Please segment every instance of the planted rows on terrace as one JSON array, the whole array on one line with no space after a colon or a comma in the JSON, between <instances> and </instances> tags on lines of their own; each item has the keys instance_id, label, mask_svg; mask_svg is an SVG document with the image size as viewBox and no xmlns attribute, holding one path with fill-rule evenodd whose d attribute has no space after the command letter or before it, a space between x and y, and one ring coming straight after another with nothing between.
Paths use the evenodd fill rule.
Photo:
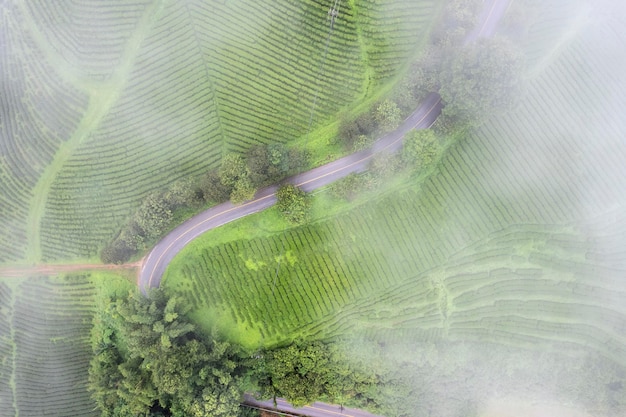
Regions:
<instances>
[{"instance_id":1,"label":"planted rows on terrace","mask_svg":"<svg viewBox=\"0 0 626 417\"><path fill-rule=\"evenodd\" d=\"M0 338L0 347L3 351L3 360L0 364L0 399L4 413L15 405L15 412L6 415L96 416L93 403L86 389L88 364L91 354L89 339L94 303L94 286L84 278L73 280L50 279L45 277L31 277L15 286L11 296L4 283L0 283L0 298L3 308L0 317L0 328L7 329L10 339L7 344L13 351L9 351L4 361L5 345ZM12 371L14 387L5 386L5 378L11 377Z\"/></svg>"},{"instance_id":2,"label":"planted rows on terrace","mask_svg":"<svg viewBox=\"0 0 626 417\"><path fill-rule=\"evenodd\" d=\"M132 69L118 100L87 140L77 148L53 184L42 222L42 252L45 260L90 256L111 239L141 199L148 193L184 176L196 176L217 165L226 152L243 152L255 144L286 142L302 136L308 128L311 107L316 93L315 126L328 121L339 111L362 97L368 62L363 59L362 48L387 56L396 72L421 40L415 33L424 33L438 10L431 1L419 2L409 10L421 13L411 17L398 11L402 2L389 2L395 26L369 1L362 5L373 9L367 30L380 30L402 41L402 46L361 44L354 6L344 5L334 27L323 71L319 73L329 28L328 5L318 1L284 1L270 4L246 1L208 4L204 2L166 3L150 27L141 27L146 36L133 59ZM393 73L390 66L366 92L371 95L384 79ZM112 6L110 17L115 22L121 9ZM107 27L114 27L114 23L102 22Z\"/></svg>"},{"instance_id":3,"label":"planted rows on terrace","mask_svg":"<svg viewBox=\"0 0 626 417\"><path fill-rule=\"evenodd\" d=\"M127 42L136 28L150 1L146 0L138 0L131 2L120 0L109 2L69 1L63 0L52 2L36 0L24 2L24 8L32 18L34 25L45 37L50 49L62 59L78 70L80 76L99 81L107 80L122 62L122 55Z\"/></svg>"},{"instance_id":4,"label":"planted rows on terrace","mask_svg":"<svg viewBox=\"0 0 626 417\"><path fill-rule=\"evenodd\" d=\"M12 289L4 283L0 282L0 313L0 405L7 415L12 415L16 414L14 405L15 397L15 392L12 386L12 378L14 369L13 365L14 353L14 343L11 338L12 334L11 329L13 298Z\"/></svg>"},{"instance_id":5,"label":"planted rows on terrace","mask_svg":"<svg viewBox=\"0 0 626 417\"><path fill-rule=\"evenodd\" d=\"M86 97L59 78L45 60L41 52L37 49L28 33L23 30L24 20L16 5L7 5L0 10L0 60L3 64L0 79L3 89L0 99L0 220L0 262L20 260L24 257L27 243L25 224L33 188L59 146L75 129L86 102Z\"/></svg>"},{"instance_id":6,"label":"planted rows on terrace","mask_svg":"<svg viewBox=\"0 0 626 417\"><path fill-rule=\"evenodd\" d=\"M623 31L616 20L615 26L588 26L541 75L532 80L519 108L500 119L489 121L483 128L449 148L435 171L421 186L367 205L352 213L287 232L284 238L242 240L200 251L201 244L195 245L196 257L186 254L168 270L165 285L184 294L195 304L197 317L227 311L229 329L239 326L235 335L244 338L254 331L259 335L255 341L265 343L302 336L325 338L363 331L382 341L392 334L397 338L416 337L430 341L486 340L504 345L561 349L563 354L580 355L593 351L623 366L626 355L626 312L621 301L626 297L623 205L626 192L624 165L626 150L622 139L626 127L619 116L623 98L610 93L622 86L624 74L612 57L619 52ZM287 261L281 264L275 287L272 291L276 259L286 253Z\"/></svg>"}]
</instances>

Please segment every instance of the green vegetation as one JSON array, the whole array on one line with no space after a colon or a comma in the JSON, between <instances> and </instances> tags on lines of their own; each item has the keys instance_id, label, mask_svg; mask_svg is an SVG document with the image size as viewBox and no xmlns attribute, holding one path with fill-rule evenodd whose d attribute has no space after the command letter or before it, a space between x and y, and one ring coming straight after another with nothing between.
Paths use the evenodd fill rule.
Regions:
<instances>
[{"instance_id":1,"label":"green vegetation","mask_svg":"<svg viewBox=\"0 0 626 417\"><path fill-rule=\"evenodd\" d=\"M130 283L112 274L98 273L90 276L80 275L61 277L31 277L23 279L0 280L0 401L4 415L38 415L44 412L51 416L98 416L86 387L88 366L91 355L89 344L89 335L93 313L101 299L108 295L127 292L132 287Z\"/></svg>"},{"instance_id":2,"label":"green vegetation","mask_svg":"<svg viewBox=\"0 0 626 417\"><path fill-rule=\"evenodd\" d=\"M441 87L439 92L445 105L442 115L456 124L471 125L480 125L484 119L494 114L501 114L505 111L511 109L521 93L520 78L522 71L522 65L521 56L515 45L503 38L490 38L479 40L472 44L459 49L456 53L447 57L443 61L439 78Z\"/></svg>"},{"instance_id":3,"label":"green vegetation","mask_svg":"<svg viewBox=\"0 0 626 417\"><path fill-rule=\"evenodd\" d=\"M276 193L277 201L276 205L279 212L292 224L302 224L306 222L308 217L310 206L310 197L302 190L296 186L289 184L279 187Z\"/></svg>"},{"instance_id":4,"label":"green vegetation","mask_svg":"<svg viewBox=\"0 0 626 417\"><path fill-rule=\"evenodd\" d=\"M328 31L327 6L312 0L280 0L269 5L249 0L236 0L218 4L201 1L173 2L150 2L145 0L112 4L62 0L53 4L43 1L7 5L2 9L3 61L11 63L3 73L6 90L0 99L3 111L1 129L3 158L0 162L0 208L3 218L0 227L0 262L40 262L94 257L118 232L148 195L184 178L198 178L218 166L226 154L243 154L259 144L306 144L318 155L329 154L319 137L328 135L339 112L350 111L355 105L373 102L419 50L441 8L436 0L378 2L373 0L343 3L330 43L323 73L319 73ZM314 96L317 96L311 140L305 140ZM250 184L239 184L237 201L251 194Z\"/></svg>"},{"instance_id":5,"label":"green vegetation","mask_svg":"<svg viewBox=\"0 0 626 417\"><path fill-rule=\"evenodd\" d=\"M145 297L136 290L124 298L115 298L96 314L92 336L92 345L94 353L89 370L89 389L103 417L124 415L161 416L232 416L237 414L241 395L239 387L243 370L241 360L232 346L213 337L207 340L194 332L194 326L184 318L185 309L177 298L167 298L161 291L155 290Z\"/></svg>"},{"instance_id":6,"label":"green vegetation","mask_svg":"<svg viewBox=\"0 0 626 417\"><path fill-rule=\"evenodd\" d=\"M514 111L482 120L482 127L464 134L435 153L418 140L405 153L438 154L425 176L413 176L375 201L360 204L358 209L274 235L247 238L240 234L220 245L198 243L175 259L166 274L165 287L193 303L192 316L204 325L225 326L230 339L254 347L301 340L341 341L364 346L364 356L371 359L405 350L405 361L381 360L383 368L396 370L375 391L381 408L393 415L459 415L461 411L478 414L497 389L535 399L548 390L552 401L570 402L599 414L620 415L626 407L624 389L626 311L622 302L626 293L623 243L626 238L624 207L623 161L626 156L617 109L623 108L623 99L611 93L622 89L624 76L619 63L610 57L617 55L624 36L621 19L606 22L591 13L586 24L563 44L553 31L544 31L545 21L526 27L529 37L544 36L543 41L558 46L548 62L531 62L527 74L527 92ZM473 392L475 384L495 391ZM460 387L449 380L466 376ZM492 108L498 101L480 104ZM291 260L277 264L282 255Z\"/></svg>"}]
</instances>

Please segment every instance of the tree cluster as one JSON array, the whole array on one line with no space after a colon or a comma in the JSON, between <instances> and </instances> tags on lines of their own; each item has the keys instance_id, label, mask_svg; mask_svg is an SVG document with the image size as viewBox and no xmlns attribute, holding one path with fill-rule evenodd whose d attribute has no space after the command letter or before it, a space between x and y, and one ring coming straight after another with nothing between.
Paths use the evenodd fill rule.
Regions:
<instances>
[{"instance_id":1,"label":"tree cluster","mask_svg":"<svg viewBox=\"0 0 626 417\"><path fill-rule=\"evenodd\" d=\"M238 204L252 198L259 187L274 183L293 173L297 169L306 165L307 157L306 153L295 149L288 149L282 144L254 146L244 156L233 154L226 155L219 168L210 171L197 181L190 179L176 181L165 190L147 195L128 223L124 226L114 240L101 251L101 260L105 263L122 263L126 262L151 242L158 238L170 227L176 211L182 209L196 208L204 204L216 204L230 199L233 203Z\"/></svg>"},{"instance_id":2,"label":"tree cluster","mask_svg":"<svg viewBox=\"0 0 626 417\"><path fill-rule=\"evenodd\" d=\"M291 184L280 186L276 193L277 201L277 207L281 214L292 224L304 224L307 220L311 203L310 197L302 190L296 186Z\"/></svg>"},{"instance_id":3,"label":"tree cluster","mask_svg":"<svg viewBox=\"0 0 626 417\"><path fill-rule=\"evenodd\" d=\"M416 170L420 170L428 167L433 164L441 152L441 147L438 139L432 129L424 129L422 130L415 130L410 132L405 136L401 156L404 163L409 167Z\"/></svg>"},{"instance_id":4,"label":"tree cluster","mask_svg":"<svg viewBox=\"0 0 626 417\"><path fill-rule=\"evenodd\" d=\"M340 121L338 136L339 141L345 149L352 151L358 151L369 147L377 137L394 130L399 126L405 113L393 99L385 99L384 101L374 104L369 111L363 113L356 117L350 117L344 116Z\"/></svg>"},{"instance_id":5,"label":"tree cluster","mask_svg":"<svg viewBox=\"0 0 626 417\"><path fill-rule=\"evenodd\" d=\"M281 180L306 165L307 154L296 149L288 149L282 144L253 146L244 156L233 154L226 155L218 169L209 172L201 181L201 189L206 200L213 202L222 202L229 199L236 205L252 198L259 187L265 186Z\"/></svg>"},{"instance_id":6,"label":"tree cluster","mask_svg":"<svg viewBox=\"0 0 626 417\"><path fill-rule=\"evenodd\" d=\"M127 261L149 242L157 238L170 227L174 212L181 208L198 205L202 200L196 185L189 179L174 182L166 191L156 192L148 194L130 220L113 241L102 250L101 258L104 263L122 263Z\"/></svg>"},{"instance_id":7,"label":"tree cluster","mask_svg":"<svg viewBox=\"0 0 626 417\"><path fill-rule=\"evenodd\" d=\"M160 417L171 416L181 417L234 416L238 413L241 394L239 389L244 371L241 360L233 346L214 337L207 340L194 331L194 327L185 317L186 310L178 298L169 298L156 289L146 297L134 292L126 298L113 300L95 316L92 334L93 357L90 363L88 387L103 417L140 416Z\"/></svg>"},{"instance_id":8,"label":"tree cluster","mask_svg":"<svg viewBox=\"0 0 626 417\"><path fill-rule=\"evenodd\" d=\"M357 397L362 396L378 382L375 375L352 366L348 358L339 348L338 344L324 344L319 341L309 343L295 343L289 346L265 352L262 358L256 363L253 371L258 381L261 396L268 398L284 397L295 406L302 406L321 399L332 402L343 404Z\"/></svg>"}]
</instances>

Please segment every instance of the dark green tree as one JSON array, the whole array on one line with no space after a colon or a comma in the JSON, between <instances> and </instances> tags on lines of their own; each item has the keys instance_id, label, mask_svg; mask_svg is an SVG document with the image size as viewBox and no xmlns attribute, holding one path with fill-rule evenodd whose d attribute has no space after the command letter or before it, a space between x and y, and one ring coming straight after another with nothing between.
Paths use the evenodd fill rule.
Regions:
<instances>
[{"instance_id":1,"label":"dark green tree","mask_svg":"<svg viewBox=\"0 0 626 417\"><path fill-rule=\"evenodd\" d=\"M486 38L465 46L445 59L440 74L440 94L445 105L443 115L453 122L462 125L478 125L486 118L494 114L511 108L521 91L522 58L520 54L513 44L503 38Z\"/></svg>"},{"instance_id":2,"label":"dark green tree","mask_svg":"<svg viewBox=\"0 0 626 417\"><path fill-rule=\"evenodd\" d=\"M276 192L277 200L277 208L291 224L301 224L305 223L308 217L310 206L310 198L304 191L292 184L288 184L280 187Z\"/></svg>"},{"instance_id":3,"label":"dark green tree","mask_svg":"<svg viewBox=\"0 0 626 417\"><path fill-rule=\"evenodd\" d=\"M220 203L229 199L233 187L222 184L218 171L219 170L211 170L201 178L199 186L204 198L205 202L214 203Z\"/></svg>"},{"instance_id":4,"label":"dark green tree","mask_svg":"<svg viewBox=\"0 0 626 417\"><path fill-rule=\"evenodd\" d=\"M397 104L393 101L387 99L377 106L374 116L378 124L384 132L388 132L393 130L397 128L402 120L402 114L400 109Z\"/></svg>"},{"instance_id":5,"label":"dark green tree","mask_svg":"<svg viewBox=\"0 0 626 417\"><path fill-rule=\"evenodd\" d=\"M160 290L154 290L146 297L133 292L128 297L112 300L96 315L92 335L94 352L89 371L89 388L103 416L232 416L237 414L241 395L239 388L243 372L237 352L230 344L218 340L215 334L208 340L196 333L194 327L185 317L187 310L176 297L168 298Z\"/></svg>"},{"instance_id":6,"label":"dark green tree","mask_svg":"<svg viewBox=\"0 0 626 417\"><path fill-rule=\"evenodd\" d=\"M408 133L404 139L402 154L402 158L406 165L412 168L419 170L428 167L434 162L441 152L439 142L434 132L430 129L424 129L422 130L415 130Z\"/></svg>"}]
</instances>

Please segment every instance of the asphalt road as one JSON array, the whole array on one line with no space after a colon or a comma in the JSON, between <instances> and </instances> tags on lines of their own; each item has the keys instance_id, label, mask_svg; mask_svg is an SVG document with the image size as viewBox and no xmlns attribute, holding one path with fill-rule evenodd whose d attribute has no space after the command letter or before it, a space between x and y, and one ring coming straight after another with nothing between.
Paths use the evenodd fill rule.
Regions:
<instances>
[{"instance_id":1,"label":"asphalt road","mask_svg":"<svg viewBox=\"0 0 626 417\"><path fill-rule=\"evenodd\" d=\"M228 202L216 206L186 221L163 238L144 259L139 273L138 284L141 290L158 287L168 264L189 242L209 230L253 213L261 211L276 203L275 192L278 186L272 186L259 190L252 201L236 206ZM394 131L380 138L370 149L352 154L286 180L299 186L306 191L311 191L335 181L351 173L364 171L373 155L380 152L395 152L401 149L403 136L412 129L430 127L438 117L443 107L438 93L431 93L417 109ZM475 29L466 36L466 44L482 37L488 37L493 35L500 20L508 8L509 0L483 0L484 6Z\"/></svg>"},{"instance_id":2,"label":"asphalt road","mask_svg":"<svg viewBox=\"0 0 626 417\"><path fill-rule=\"evenodd\" d=\"M256 408L269 411L278 411L282 413L297 415L304 415L310 417L334 417L338 416L349 417L380 417L359 409L348 408L344 408L338 405L329 404L317 402L300 408L296 408L283 399L277 398L276 403L277 407L275 407L273 401L260 401L249 395L245 394L243 404Z\"/></svg>"},{"instance_id":3,"label":"asphalt road","mask_svg":"<svg viewBox=\"0 0 626 417\"><path fill-rule=\"evenodd\" d=\"M278 187L271 186L262 189L257 192L253 200L236 206L229 202L217 205L188 220L179 226L162 239L152 250L144 260L139 274L138 283L141 290L145 292L146 288L155 288L159 286L163 275L168 264L189 242L209 230L253 213L261 211L276 203L275 193ZM379 139L370 149L355 153L287 179L286 182L295 184L308 192L333 182L351 173L364 171L374 154L385 151L394 152L400 149L403 136L412 129L419 128L426 128L432 125L439 115L442 107L439 95L435 93L431 93L417 110L412 113L397 129Z\"/></svg>"},{"instance_id":4,"label":"asphalt road","mask_svg":"<svg viewBox=\"0 0 626 417\"><path fill-rule=\"evenodd\" d=\"M256 212L262 211L276 203L275 192L278 186L271 186L258 191L254 199L241 205L235 206L229 202L218 205L188 220L172 231L158 243L143 261L139 274L138 283L140 290L145 293L148 288L159 287L164 272L170 261L191 241L205 232L214 228ZM428 128L436 121L443 107L440 96L436 93L430 93L424 101L397 129L377 140L370 149L352 154L327 164L297 175L287 180L307 191L311 191L335 181L351 173L364 171L373 155L380 152L396 152L401 148L403 136L412 129ZM316 403L300 408L294 408L284 399L277 399L277 409L271 401L259 401L247 394L244 399L245 404L265 409L314 417L333 417L337 416L366 417L377 417L372 414L356 409L345 409L339 406L322 403ZM483 0L483 7L476 28L466 36L465 43L470 43L479 38L492 36L512 0Z\"/></svg>"}]
</instances>

